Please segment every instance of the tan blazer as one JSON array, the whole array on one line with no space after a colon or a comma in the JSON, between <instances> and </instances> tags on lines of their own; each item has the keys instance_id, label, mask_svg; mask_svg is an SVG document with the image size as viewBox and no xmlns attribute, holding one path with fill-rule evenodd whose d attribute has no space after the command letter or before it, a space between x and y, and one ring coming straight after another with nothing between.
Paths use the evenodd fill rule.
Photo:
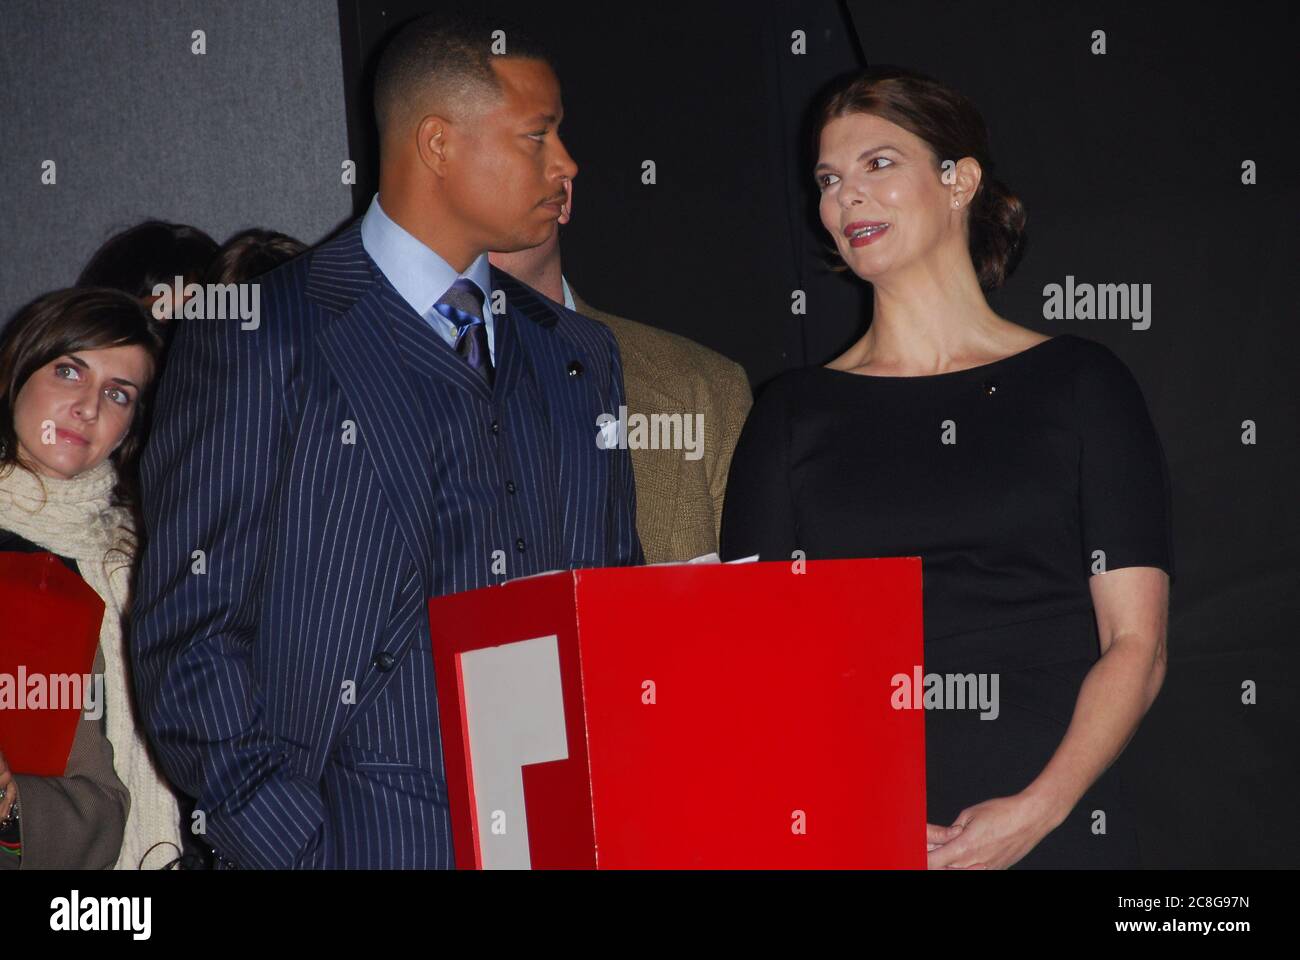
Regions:
<instances>
[{"instance_id":1,"label":"tan blazer","mask_svg":"<svg viewBox=\"0 0 1300 960\"><path fill-rule=\"evenodd\" d=\"M616 338L622 359L628 414L703 414L703 456L696 460L687 459L687 450L630 449L637 497L637 528L647 563L688 560L718 550L723 501L732 454L753 400L747 377L741 365L686 338L592 308L570 287L577 311L608 326Z\"/></svg>"}]
</instances>

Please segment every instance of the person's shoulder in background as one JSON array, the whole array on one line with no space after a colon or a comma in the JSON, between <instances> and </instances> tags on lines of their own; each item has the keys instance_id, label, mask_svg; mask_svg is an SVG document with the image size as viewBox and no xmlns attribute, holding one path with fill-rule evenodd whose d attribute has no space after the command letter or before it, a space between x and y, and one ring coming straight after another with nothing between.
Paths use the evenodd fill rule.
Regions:
<instances>
[{"instance_id":1,"label":"person's shoulder in background","mask_svg":"<svg viewBox=\"0 0 1300 960\"><path fill-rule=\"evenodd\" d=\"M664 394L687 403L701 390L724 400L741 401L747 410L751 398L748 378L742 366L721 354L686 337L595 308L581 300L575 293L575 311L605 324L615 335L623 361L625 380L631 376L651 385Z\"/></svg>"},{"instance_id":2,"label":"person's shoulder in background","mask_svg":"<svg viewBox=\"0 0 1300 960\"><path fill-rule=\"evenodd\" d=\"M629 412L647 414L700 414L703 418L703 450L698 469L685 458L650 457L644 450L633 450L633 465L637 473L638 523L648 562L689 559L716 549L729 468L738 437L753 402L747 375L740 364L690 339L592 307L573 293L576 311L606 326L614 336L621 358Z\"/></svg>"}]
</instances>

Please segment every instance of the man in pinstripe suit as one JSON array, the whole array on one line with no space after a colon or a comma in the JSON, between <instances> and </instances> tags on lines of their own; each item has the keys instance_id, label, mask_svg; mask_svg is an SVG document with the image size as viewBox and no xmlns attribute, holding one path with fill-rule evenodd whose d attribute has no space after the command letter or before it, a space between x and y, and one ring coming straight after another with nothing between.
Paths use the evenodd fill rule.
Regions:
<instances>
[{"instance_id":1,"label":"man in pinstripe suit","mask_svg":"<svg viewBox=\"0 0 1300 960\"><path fill-rule=\"evenodd\" d=\"M180 326L161 382L151 442L142 465L147 534L134 605L133 656L142 713L167 774L197 801L197 822L224 867L450 867L453 860L426 609L427 597L480 587L548 569L642 563L629 454L597 444L597 416L617 411L624 398L620 358L609 330L545 299L488 264L486 250L534 246L554 230L565 182L577 169L555 133L561 114L558 82L544 58L519 34L508 34L509 57L489 56L490 27L422 19L403 29L382 55L374 85L381 140L380 190L365 217L322 246L262 278L260 326L246 331L238 322L188 321Z\"/></svg>"}]
</instances>

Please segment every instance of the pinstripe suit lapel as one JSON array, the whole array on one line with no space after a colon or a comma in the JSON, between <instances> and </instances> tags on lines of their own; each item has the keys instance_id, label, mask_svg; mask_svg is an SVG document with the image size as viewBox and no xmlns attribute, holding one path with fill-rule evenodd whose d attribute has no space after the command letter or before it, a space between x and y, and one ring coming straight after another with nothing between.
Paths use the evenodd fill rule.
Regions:
<instances>
[{"instance_id":1,"label":"pinstripe suit lapel","mask_svg":"<svg viewBox=\"0 0 1300 960\"><path fill-rule=\"evenodd\" d=\"M435 511L434 492L432 487L433 431L427 428L427 406L399 358L398 345L389 329L377 286L366 296L354 302L347 312L330 318L318 335L317 344L328 367L356 413L358 445L368 454L393 513L398 517L398 525L426 585L432 583L430 562Z\"/></svg>"},{"instance_id":2,"label":"pinstripe suit lapel","mask_svg":"<svg viewBox=\"0 0 1300 960\"><path fill-rule=\"evenodd\" d=\"M517 323L517 344L525 366L531 368L543 398L551 443L563 451L569 476L577 478L576 483L598 490L605 488L609 474L610 456L595 443L598 432L595 414L607 412L617 417L618 410L606 410L608 398L608 362L599 360L580 343L566 335L565 308L505 273L494 269L493 285L504 292ZM581 495L580 491L564 490L563 495Z\"/></svg>"},{"instance_id":3,"label":"pinstripe suit lapel","mask_svg":"<svg viewBox=\"0 0 1300 960\"><path fill-rule=\"evenodd\" d=\"M504 399L514 390L522 373L534 364L530 346L541 333L546 340L557 323L557 316L542 296L503 271L493 267L490 272L494 297L497 291L504 295L506 309L495 317L498 367L497 384L498 396ZM548 389L543 379L534 374L533 378L544 395Z\"/></svg>"},{"instance_id":4,"label":"pinstripe suit lapel","mask_svg":"<svg viewBox=\"0 0 1300 960\"><path fill-rule=\"evenodd\" d=\"M447 342L431 329L426 319L419 316L383 276L365 251L360 234L360 220L314 254L307 289L308 296L337 312L345 313L372 289L376 290L383 318L381 325L391 333L399 353L390 354L392 363L400 359L421 374L434 377L490 401L493 392ZM497 389L509 388L513 374L509 345L508 317L497 316L494 320L498 371Z\"/></svg>"},{"instance_id":5,"label":"pinstripe suit lapel","mask_svg":"<svg viewBox=\"0 0 1300 960\"><path fill-rule=\"evenodd\" d=\"M403 359L424 374L447 381L488 401L502 401L514 388L526 362L517 330L519 321L528 322L516 307L509 305L504 312L494 315L494 348L496 372L494 386L489 388L454 349L430 329L426 321L418 316L386 281L379 279L383 300Z\"/></svg>"},{"instance_id":6,"label":"pinstripe suit lapel","mask_svg":"<svg viewBox=\"0 0 1300 960\"><path fill-rule=\"evenodd\" d=\"M376 288L386 326L400 352L392 355L392 361L405 364L418 374L444 381L486 400L491 400L492 391L458 353L432 329L424 318L418 316L410 306L384 278L377 278Z\"/></svg>"},{"instance_id":7,"label":"pinstripe suit lapel","mask_svg":"<svg viewBox=\"0 0 1300 960\"><path fill-rule=\"evenodd\" d=\"M317 336L317 347L341 389L356 411L358 444L371 460L379 481L426 587L432 583L431 561L435 508L431 469L433 456L432 431L426 428L430 412L407 372L377 271L361 246L359 221L314 253L306 295L337 312L327 318ZM414 352L433 368L442 367L430 343ZM459 356L449 350L450 358L471 373ZM427 340L437 341L436 334L426 328Z\"/></svg>"}]
</instances>

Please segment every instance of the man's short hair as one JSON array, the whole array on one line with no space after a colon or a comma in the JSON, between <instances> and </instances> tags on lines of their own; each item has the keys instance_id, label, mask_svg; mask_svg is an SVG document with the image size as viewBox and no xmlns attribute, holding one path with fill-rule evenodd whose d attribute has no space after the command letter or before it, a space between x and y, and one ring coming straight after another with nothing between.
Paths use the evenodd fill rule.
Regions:
<instances>
[{"instance_id":1,"label":"man's short hair","mask_svg":"<svg viewBox=\"0 0 1300 960\"><path fill-rule=\"evenodd\" d=\"M454 119L495 100L500 93L500 83L490 64L494 57L538 59L555 68L553 57L533 38L513 24L475 14L450 14L434 13L415 18L399 28L383 50L377 63L374 84L374 109L381 140L400 123L434 110ZM493 53L494 32L502 30L505 53Z\"/></svg>"}]
</instances>

